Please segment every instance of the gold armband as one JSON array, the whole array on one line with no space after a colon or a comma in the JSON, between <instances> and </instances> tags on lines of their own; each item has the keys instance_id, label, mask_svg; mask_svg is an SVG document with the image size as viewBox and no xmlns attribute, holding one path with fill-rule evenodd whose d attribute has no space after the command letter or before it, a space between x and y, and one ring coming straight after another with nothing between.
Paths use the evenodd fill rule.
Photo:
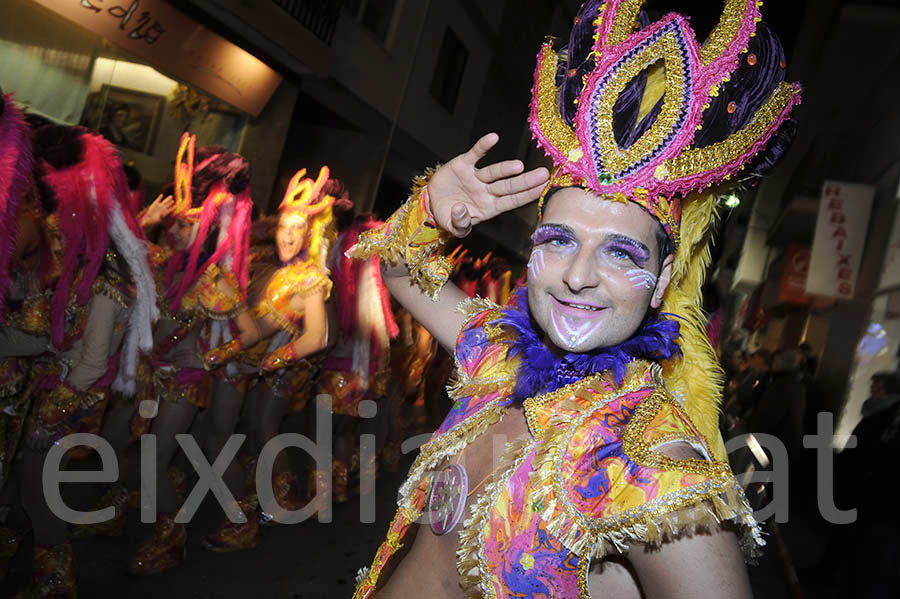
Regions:
<instances>
[{"instance_id":1,"label":"gold armband","mask_svg":"<svg viewBox=\"0 0 900 599\"><path fill-rule=\"evenodd\" d=\"M396 267L401 259L405 261L412 279L426 295L437 301L441 289L452 274L454 264L440 252L451 235L439 229L428 209L427 181L431 173L416 178L412 194L405 204L381 226L361 234L352 253L353 258L366 259L374 255Z\"/></svg>"}]
</instances>

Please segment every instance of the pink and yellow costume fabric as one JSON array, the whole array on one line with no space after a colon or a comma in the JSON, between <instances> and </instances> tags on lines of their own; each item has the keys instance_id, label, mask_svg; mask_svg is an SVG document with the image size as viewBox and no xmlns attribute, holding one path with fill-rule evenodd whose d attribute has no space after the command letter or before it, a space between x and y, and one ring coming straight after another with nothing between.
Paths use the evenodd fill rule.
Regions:
<instances>
[{"instance_id":1,"label":"pink and yellow costume fabric","mask_svg":"<svg viewBox=\"0 0 900 599\"><path fill-rule=\"evenodd\" d=\"M742 533L742 545L750 555L763 543L756 520L727 463L713 459L710 444L666 388L659 365L638 359L630 363L620 385L609 372L595 374L551 392L526 399L523 406L532 438L508 445L501 464L468 516L460 535L458 567L464 592L471 597L588 597L587 572L591 561L625 549L628 543L658 544L672 536L729 521ZM472 300L462 308L474 314L465 325L457 341L457 381L452 388L453 408L431 440L423 448L400 492L399 510L373 563L357 589L355 597L370 597L378 586L380 574L403 544L410 525L423 516L430 474L441 469L492 424L502 419L515 385L519 359L509 357L510 335L498 322L503 313L483 300ZM674 460L661 451L672 443L687 443L707 459Z\"/></svg>"}]
</instances>

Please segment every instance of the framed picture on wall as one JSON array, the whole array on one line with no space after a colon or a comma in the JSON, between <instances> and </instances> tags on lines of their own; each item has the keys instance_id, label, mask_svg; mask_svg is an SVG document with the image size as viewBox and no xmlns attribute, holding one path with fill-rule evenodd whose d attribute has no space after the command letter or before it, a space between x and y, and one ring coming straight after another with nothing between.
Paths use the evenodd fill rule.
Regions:
<instances>
[{"instance_id":1,"label":"framed picture on wall","mask_svg":"<svg viewBox=\"0 0 900 599\"><path fill-rule=\"evenodd\" d=\"M152 155L156 136L165 103L165 96L104 84L99 92L92 93L88 97L81 120L82 124L95 130L117 146Z\"/></svg>"}]
</instances>

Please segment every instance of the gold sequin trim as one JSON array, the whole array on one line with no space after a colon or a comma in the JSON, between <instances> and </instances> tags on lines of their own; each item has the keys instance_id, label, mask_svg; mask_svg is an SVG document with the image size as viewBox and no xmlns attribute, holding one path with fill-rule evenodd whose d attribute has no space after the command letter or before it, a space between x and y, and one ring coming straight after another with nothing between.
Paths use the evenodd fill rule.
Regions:
<instances>
[{"instance_id":1,"label":"gold sequin trim","mask_svg":"<svg viewBox=\"0 0 900 599\"><path fill-rule=\"evenodd\" d=\"M726 52L740 31L748 5L747 0L726 0L722 15L719 21L700 50L700 57L702 65L706 67Z\"/></svg>"},{"instance_id":2,"label":"gold sequin trim","mask_svg":"<svg viewBox=\"0 0 900 599\"><path fill-rule=\"evenodd\" d=\"M605 44L612 47L625 41L633 31L644 0L624 0L620 4L613 21Z\"/></svg>"},{"instance_id":3,"label":"gold sequin trim","mask_svg":"<svg viewBox=\"0 0 900 599\"><path fill-rule=\"evenodd\" d=\"M713 170L736 160L750 149L756 142L762 138L787 107L799 90L783 81L745 127L722 141L703 148L690 149L667 161L659 167L655 176L659 179L678 179Z\"/></svg>"},{"instance_id":4,"label":"gold sequin trim","mask_svg":"<svg viewBox=\"0 0 900 599\"><path fill-rule=\"evenodd\" d=\"M591 563L591 560L584 557L579 557L578 575L577 582L579 595L579 599L592 599L589 589L588 583L589 571Z\"/></svg>"},{"instance_id":5,"label":"gold sequin trim","mask_svg":"<svg viewBox=\"0 0 900 599\"><path fill-rule=\"evenodd\" d=\"M499 404L499 398L489 402L475 414L458 423L447 431L422 447L419 455L415 461L407 479L399 489L400 507L412 507L409 503L413 496L413 492L420 483L427 478L428 472L444 459L457 453L482 434L493 424L499 421L508 410Z\"/></svg>"},{"instance_id":6,"label":"gold sequin trim","mask_svg":"<svg viewBox=\"0 0 900 599\"><path fill-rule=\"evenodd\" d=\"M675 33L671 31L655 41L621 67L611 78L596 104L597 116L593 119L597 126L596 135L605 171L614 177L640 161L659 147L678 125L685 94L684 84L685 68ZM661 59L664 60L666 85L662 110L651 127L639 140L623 151L619 149L613 129L613 115L615 103L628 84L645 68Z\"/></svg>"},{"instance_id":7,"label":"gold sequin trim","mask_svg":"<svg viewBox=\"0 0 900 599\"><path fill-rule=\"evenodd\" d=\"M542 133L553 146L564 155L574 162L578 161L582 156L582 152L574 130L564 121L557 104L558 91L555 80L558 60L558 55L550 45L544 45L541 50L540 60L540 68L537 84L537 110L538 124Z\"/></svg>"},{"instance_id":8,"label":"gold sequin trim","mask_svg":"<svg viewBox=\"0 0 900 599\"><path fill-rule=\"evenodd\" d=\"M683 412L670 395L661 388L658 389L639 404L626 429L622 439L623 450L628 457L638 465L662 470L675 471L712 477L731 474L731 470L727 464L720 462L711 462L704 459L674 459L655 449L654 446L672 440L672 434L653 441L653 445L643 442L643 433L660 410L665 405L671 405L679 412ZM702 435L697 431L698 438L702 439ZM704 438L703 445L707 446ZM683 436L678 440L685 440Z\"/></svg>"}]
</instances>

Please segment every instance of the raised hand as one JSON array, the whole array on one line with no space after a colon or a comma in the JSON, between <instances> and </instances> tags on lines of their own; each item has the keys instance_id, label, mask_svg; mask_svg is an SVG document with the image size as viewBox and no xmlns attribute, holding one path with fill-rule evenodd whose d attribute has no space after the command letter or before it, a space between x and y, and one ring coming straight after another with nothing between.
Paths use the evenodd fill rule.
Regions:
<instances>
[{"instance_id":1,"label":"raised hand","mask_svg":"<svg viewBox=\"0 0 900 599\"><path fill-rule=\"evenodd\" d=\"M432 177L428 185L429 205L436 222L440 227L458 237L468 236L472 227L505 212L518 208L537 199L549 177L549 172L543 167L523 173L524 165L520 160L503 161L480 168L475 166L500 139L496 133L489 133L478 140L472 148L443 165Z\"/></svg>"},{"instance_id":2,"label":"raised hand","mask_svg":"<svg viewBox=\"0 0 900 599\"><path fill-rule=\"evenodd\" d=\"M152 227L157 225L166 217L172 213L175 207L175 203L172 196L163 196L161 193L144 212L141 216L140 223L142 227Z\"/></svg>"}]
</instances>

